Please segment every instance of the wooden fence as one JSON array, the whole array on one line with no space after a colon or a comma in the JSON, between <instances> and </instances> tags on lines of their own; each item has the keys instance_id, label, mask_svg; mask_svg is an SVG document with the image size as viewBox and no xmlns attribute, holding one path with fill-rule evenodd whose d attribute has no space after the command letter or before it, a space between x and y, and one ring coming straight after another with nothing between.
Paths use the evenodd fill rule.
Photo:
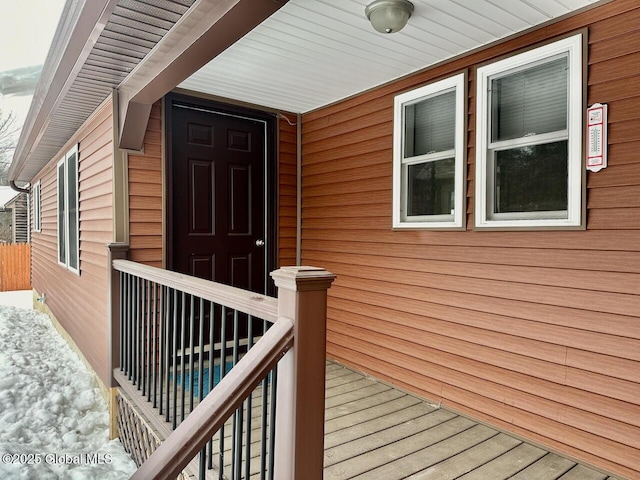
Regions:
<instances>
[{"instance_id":1,"label":"wooden fence","mask_svg":"<svg viewBox=\"0 0 640 480\"><path fill-rule=\"evenodd\" d=\"M31 289L30 274L30 244L26 243L18 244L0 244L0 291L4 291L27 290Z\"/></svg>"}]
</instances>

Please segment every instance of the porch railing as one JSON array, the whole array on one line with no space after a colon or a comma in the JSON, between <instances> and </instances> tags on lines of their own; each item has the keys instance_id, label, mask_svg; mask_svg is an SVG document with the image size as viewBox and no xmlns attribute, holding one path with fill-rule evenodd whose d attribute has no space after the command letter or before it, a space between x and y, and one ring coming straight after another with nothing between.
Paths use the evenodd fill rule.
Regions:
<instances>
[{"instance_id":1,"label":"porch railing","mask_svg":"<svg viewBox=\"0 0 640 480\"><path fill-rule=\"evenodd\" d=\"M199 478L253 479L322 478L324 399L326 292L334 276L324 270L302 267L281 269L271 274L280 292L277 299L125 260L113 260L113 278L112 297L116 298L112 328L121 341L112 348L114 379L147 413L163 419L165 441L137 472L134 478L174 478L188 466Z\"/></svg>"}]
</instances>

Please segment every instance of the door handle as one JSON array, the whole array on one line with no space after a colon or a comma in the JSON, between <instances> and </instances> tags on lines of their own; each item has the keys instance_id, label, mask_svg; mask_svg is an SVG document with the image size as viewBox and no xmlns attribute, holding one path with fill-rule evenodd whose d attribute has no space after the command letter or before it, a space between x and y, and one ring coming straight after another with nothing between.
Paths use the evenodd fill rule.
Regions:
<instances>
[{"instance_id":1,"label":"door handle","mask_svg":"<svg viewBox=\"0 0 640 480\"><path fill-rule=\"evenodd\" d=\"M259 247L263 247L265 244L264 240L260 239L258 239L257 241L256 239L255 245Z\"/></svg>"}]
</instances>

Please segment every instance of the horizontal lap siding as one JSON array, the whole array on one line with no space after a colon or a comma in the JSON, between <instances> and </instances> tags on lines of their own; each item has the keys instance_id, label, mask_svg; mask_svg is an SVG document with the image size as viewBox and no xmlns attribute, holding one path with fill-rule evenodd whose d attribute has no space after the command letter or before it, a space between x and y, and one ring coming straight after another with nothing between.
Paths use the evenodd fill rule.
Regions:
<instances>
[{"instance_id":1,"label":"horizontal lap siding","mask_svg":"<svg viewBox=\"0 0 640 480\"><path fill-rule=\"evenodd\" d=\"M618 0L537 31L303 116L302 263L322 266L339 275L329 292L328 355L395 384L576 457L627 476L640 476L640 155L640 9L634 1ZM609 103L609 168L587 176L587 231L473 232L475 129L475 66L543 40L589 27L588 103ZM393 95L469 68L468 163L467 200L469 213L466 232L391 231Z\"/></svg>"},{"instance_id":2,"label":"horizontal lap siding","mask_svg":"<svg viewBox=\"0 0 640 480\"><path fill-rule=\"evenodd\" d=\"M129 258L134 261L161 268L163 267L163 184L162 179L163 171L162 110L161 101L153 105L144 139L143 154L133 153L128 154L129 209L130 231L130 247Z\"/></svg>"},{"instance_id":3,"label":"horizontal lap siding","mask_svg":"<svg viewBox=\"0 0 640 480\"><path fill-rule=\"evenodd\" d=\"M297 225L297 125L290 125L286 119L282 118L278 121L279 135L278 186L278 267L296 265ZM288 119L295 121L295 114L285 114Z\"/></svg>"},{"instance_id":4,"label":"horizontal lap siding","mask_svg":"<svg viewBox=\"0 0 640 480\"><path fill-rule=\"evenodd\" d=\"M86 124L82 126L72 140L43 170L33 181L41 180L41 204L42 232L32 232L32 264L33 286L39 293L46 294L46 303L63 328L67 331L103 382L107 383L107 342L108 334L107 303L107 251L105 246L113 241L112 196L112 165L113 159L111 102L106 102ZM80 220L80 276L70 272L57 263L57 191L56 164L75 142L79 143L79 198Z\"/></svg>"}]
</instances>

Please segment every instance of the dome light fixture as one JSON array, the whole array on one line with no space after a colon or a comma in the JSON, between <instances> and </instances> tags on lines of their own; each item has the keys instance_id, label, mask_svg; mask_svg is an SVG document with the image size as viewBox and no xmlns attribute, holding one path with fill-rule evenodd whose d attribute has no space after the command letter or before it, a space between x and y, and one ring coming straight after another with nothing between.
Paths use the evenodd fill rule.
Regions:
<instances>
[{"instance_id":1,"label":"dome light fixture","mask_svg":"<svg viewBox=\"0 0 640 480\"><path fill-rule=\"evenodd\" d=\"M365 8L365 13L367 17L376 31L386 34L398 32L404 27L414 10L414 6L409 0L375 0Z\"/></svg>"}]
</instances>

